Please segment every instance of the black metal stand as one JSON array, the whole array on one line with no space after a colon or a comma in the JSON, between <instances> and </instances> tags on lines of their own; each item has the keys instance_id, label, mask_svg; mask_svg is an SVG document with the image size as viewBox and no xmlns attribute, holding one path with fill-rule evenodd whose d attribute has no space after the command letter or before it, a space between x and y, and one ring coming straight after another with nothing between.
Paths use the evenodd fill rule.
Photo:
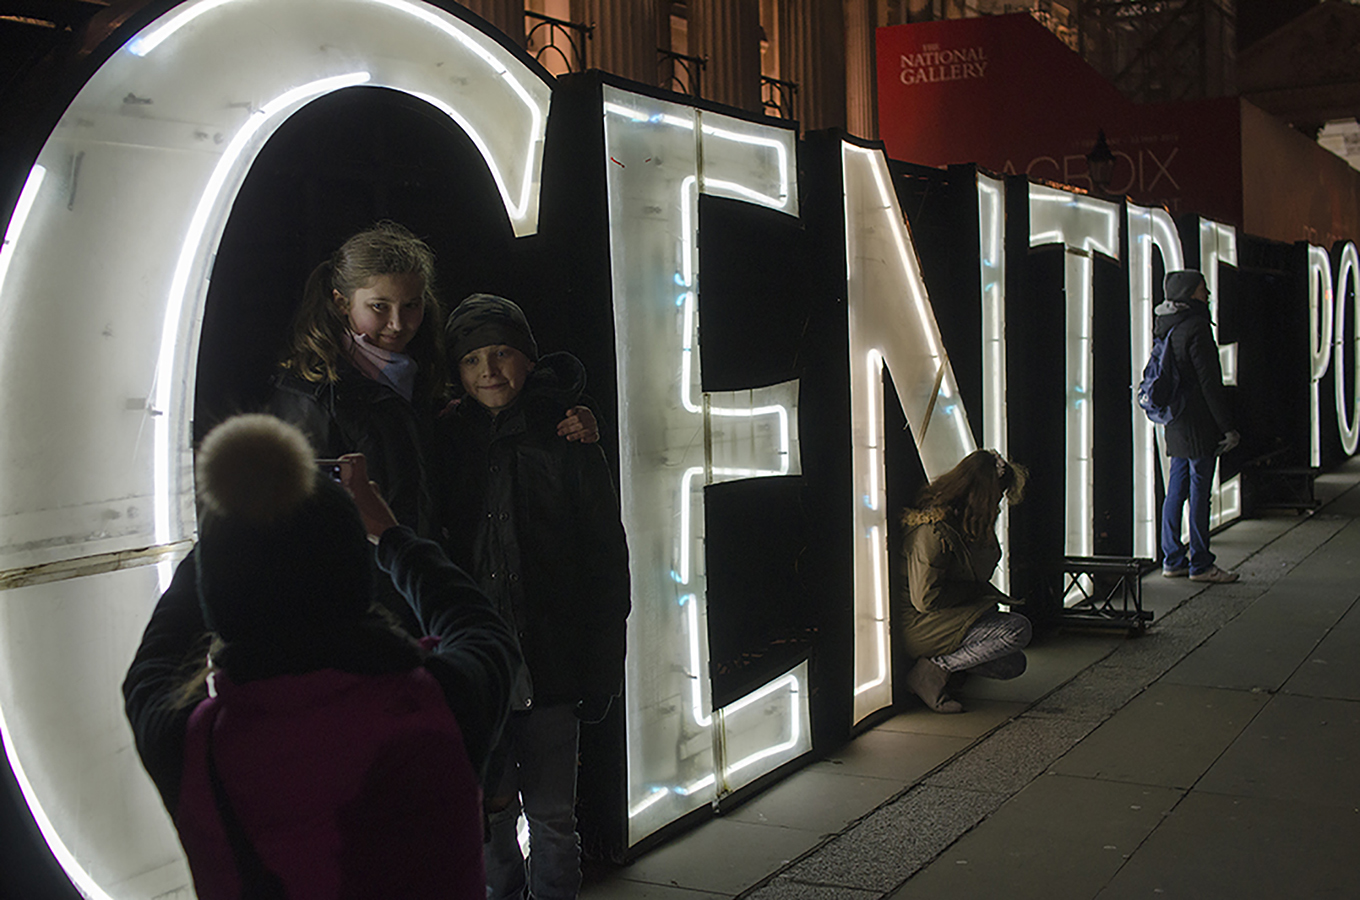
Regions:
<instances>
[{"instance_id":1,"label":"black metal stand","mask_svg":"<svg viewBox=\"0 0 1360 900\"><path fill-rule=\"evenodd\" d=\"M1117 627L1142 632L1153 617L1153 612L1143 610L1141 600L1141 579L1143 574L1156 568L1155 560L1147 558L1103 556L1069 557L1063 559L1063 587L1061 596L1065 598L1075 591L1083 598L1072 605L1064 604L1060 622L1101 627Z\"/></svg>"}]
</instances>

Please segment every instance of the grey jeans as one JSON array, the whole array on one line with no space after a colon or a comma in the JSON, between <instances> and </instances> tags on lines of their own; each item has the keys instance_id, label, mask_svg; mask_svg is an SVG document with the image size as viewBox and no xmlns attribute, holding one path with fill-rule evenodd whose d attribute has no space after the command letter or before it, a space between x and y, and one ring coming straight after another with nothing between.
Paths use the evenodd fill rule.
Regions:
<instances>
[{"instance_id":1,"label":"grey jeans","mask_svg":"<svg viewBox=\"0 0 1360 900\"><path fill-rule=\"evenodd\" d=\"M968 630L959 648L947 654L931 658L932 662L949 672L964 671L990 678L1009 679L1017 677L1025 671L1028 662L1022 651L1032 638L1032 625L1026 617L1018 613L991 611L980 616Z\"/></svg>"}]
</instances>

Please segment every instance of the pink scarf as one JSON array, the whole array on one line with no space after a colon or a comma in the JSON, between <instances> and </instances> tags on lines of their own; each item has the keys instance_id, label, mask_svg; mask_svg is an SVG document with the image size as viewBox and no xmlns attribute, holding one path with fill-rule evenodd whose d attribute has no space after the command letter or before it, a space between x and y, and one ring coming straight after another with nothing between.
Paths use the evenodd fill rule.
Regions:
<instances>
[{"instance_id":1,"label":"pink scarf","mask_svg":"<svg viewBox=\"0 0 1360 900\"><path fill-rule=\"evenodd\" d=\"M388 385L408 401L412 400L415 380L418 368L417 363L408 355L383 349L370 343L367 336L347 330L345 344L346 353L351 362L368 378Z\"/></svg>"}]
</instances>

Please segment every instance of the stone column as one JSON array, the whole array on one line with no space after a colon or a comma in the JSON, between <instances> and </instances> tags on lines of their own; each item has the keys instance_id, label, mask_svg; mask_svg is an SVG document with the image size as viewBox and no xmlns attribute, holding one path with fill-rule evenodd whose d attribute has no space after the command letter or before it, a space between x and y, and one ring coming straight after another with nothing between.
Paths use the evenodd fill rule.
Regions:
<instances>
[{"instance_id":1,"label":"stone column","mask_svg":"<svg viewBox=\"0 0 1360 900\"><path fill-rule=\"evenodd\" d=\"M593 37L587 44L588 67L607 71L649 85L656 85L658 68L657 37L658 29L656 0L572 0L572 20L594 27Z\"/></svg>"},{"instance_id":2,"label":"stone column","mask_svg":"<svg viewBox=\"0 0 1360 900\"><path fill-rule=\"evenodd\" d=\"M876 64L876 5L870 0L845 0L846 114L848 131L854 136L872 139L877 139Z\"/></svg>"},{"instance_id":3,"label":"stone column","mask_svg":"<svg viewBox=\"0 0 1360 900\"><path fill-rule=\"evenodd\" d=\"M796 116L804 131L846 126L845 19L842 0L785 0L780 7L780 69L782 79L797 83Z\"/></svg>"},{"instance_id":4,"label":"stone column","mask_svg":"<svg viewBox=\"0 0 1360 900\"><path fill-rule=\"evenodd\" d=\"M760 88L760 37L759 0L689 0L691 54L707 59L703 75L703 97L753 112L761 111Z\"/></svg>"},{"instance_id":5,"label":"stone column","mask_svg":"<svg viewBox=\"0 0 1360 900\"><path fill-rule=\"evenodd\" d=\"M507 35L515 45L524 48L526 34L524 13L525 7L523 0L458 0L461 4L484 19Z\"/></svg>"}]
</instances>

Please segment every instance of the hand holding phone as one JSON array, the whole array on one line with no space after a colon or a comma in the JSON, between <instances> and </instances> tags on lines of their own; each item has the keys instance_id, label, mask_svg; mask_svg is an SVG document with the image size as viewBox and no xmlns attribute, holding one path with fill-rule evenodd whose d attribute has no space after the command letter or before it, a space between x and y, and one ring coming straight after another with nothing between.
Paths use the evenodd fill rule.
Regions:
<instances>
[{"instance_id":1,"label":"hand holding phone","mask_svg":"<svg viewBox=\"0 0 1360 900\"><path fill-rule=\"evenodd\" d=\"M359 453L345 455L337 459L318 459L316 464L345 487L354 499L371 541L376 543L383 532L399 523L379 492L378 485L368 479L365 456Z\"/></svg>"}]
</instances>

